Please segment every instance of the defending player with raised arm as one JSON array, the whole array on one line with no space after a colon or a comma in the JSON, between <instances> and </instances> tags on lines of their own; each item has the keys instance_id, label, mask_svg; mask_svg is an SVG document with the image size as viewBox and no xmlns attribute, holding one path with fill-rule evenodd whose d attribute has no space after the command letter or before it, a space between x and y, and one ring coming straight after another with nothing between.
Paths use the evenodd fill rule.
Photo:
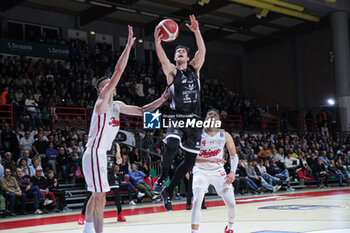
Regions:
<instances>
[{"instance_id":1,"label":"defending player with raised arm","mask_svg":"<svg viewBox=\"0 0 350 233\"><path fill-rule=\"evenodd\" d=\"M189 119L199 120L201 113L200 86L199 74L205 60L206 48L200 31L198 22L194 15L190 15L190 20L191 24L186 24L189 29L194 33L198 49L194 57L190 62L189 49L181 44L176 47L174 58L175 65L169 61L161 44L161 31L158 25L154 33L157 55L161 63L163 72L166 76L167 82L169 89L169 94L171 113L176 117L171 119L172 122L183 120L185 121ZM201 128L189 128L169 127L167 131L166 139L166 147L163 156L162 172L160 177L154 186L154 192L160 192L162 196L164 205L167 210L172 210L171 200L175 188L188 171L193 167L197 155L199 151L199 146L201 132ZM185 154L185 159L176 169L170 185L163 190L163 186L166 182L168 178L168 173L173 161L179 146L182 148ZM181 115L185 117L177 117Z\"/></svg>"},{"instance_id":2,"label":"defending player with raised arm","mask_svg":"<svg viewBox=\"0 0 350 233\"><path fill-rule=\"evenodd\" d=\"M204 196L207 191L210 184L214 186L216 191L223 199L227 208L227 212L228 224L223 232L228 233L233 233L233 225L236 214L236 206L232 184L235 179L235 174L238 164L238 158L233 140L230 134L221 129L213 127L204 128L202 135L200 152L197 157L195 165L193 169L193 206L191 214L191 223L192 233L197 233L199 228L201 209L201 204ZM224 157L224 145L227 149L230 157L230 164L231 170L229 174L226 174L224 167L225 162ZM208 111L206 118L206 120L210 119L213 121L220 121L219 111L213 109Z\"/></svg>"},{"instance_id":3,"label":"defending player with raised arm","mask_svg":"<svg viewBox=\"0 0 350 233\"><path fill-rule=\"evenodd\" d=\"M86 150L83 156L83 170L88 189L92 194L88 202L86 210L86 222L83 233L92 233L95 227L95 233L103 233L103 209L105 205L105 193L110 190L107 172L107 152L111 147L114 139L118 132L120 125L119 114L120 112L133 115L142 115L142 110L150 111L159 107L168 98L168 90L166 89L161 98L143 107L128 105L120 101L113 101L113 97L116 96L116 87L126 67L131 48L136 38L133 35L132 27L128 26L129 35L127 44L117 63L111 79L104 77L100 78L96 83L96 88L99 96L94 107L89 132L89 137Z\"/></svg>"}]
</instances>

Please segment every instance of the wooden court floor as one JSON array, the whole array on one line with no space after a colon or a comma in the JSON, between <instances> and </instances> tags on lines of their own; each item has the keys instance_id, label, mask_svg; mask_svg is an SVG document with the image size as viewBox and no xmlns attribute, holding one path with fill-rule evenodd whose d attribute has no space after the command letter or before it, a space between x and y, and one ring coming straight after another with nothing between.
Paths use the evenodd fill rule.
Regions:
<instances>
[{"instance_id":1,"label":"wooden court floor","mask_svg":"<svg viewBox=\"0 0 350 233\"><path fill-rule=\"evenodd\" d=\"M271 194L244 196L237 196L237 216L235 224L235 233L244 233L259 232L263 233L296 232L335 233L350 233L350 188L330 189L315 189L304 191L298 191L290 193L282 192ZM127 219L124 224L116 221L114 208L106 208L104 223L104 233L190 233L190 211L186 210L183 201L173 203L174 211L166 212L161 204L146 204L136 208L123 207L123 211ZM35 216L31 216L0 219L0 232L23 233L81 233L83 227L77 224L79 211L69 213ZM222 233L226 224L226 209L220 198L210 198L207 202L208 209L202 211L202 218L199 233Z\"/></svg>"}]
</instances>

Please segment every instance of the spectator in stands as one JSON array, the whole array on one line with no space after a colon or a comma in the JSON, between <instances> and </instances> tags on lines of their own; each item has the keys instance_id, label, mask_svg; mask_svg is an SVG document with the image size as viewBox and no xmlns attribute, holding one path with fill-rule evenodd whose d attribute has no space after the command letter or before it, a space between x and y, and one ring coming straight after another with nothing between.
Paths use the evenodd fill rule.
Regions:
<instances>
[{"instance_id":1,"label":"spectator in stands","mask_svg":"<svg viewBox=\"0 0 350 233\"><path fill-rule=\"evenodd\" d=\"M25 206L26 194L22 192L15 178L16 177L11 176L12 172L10 168L5 168L5 171L4 176L0 181L0 185L2 190L6 192L6 197L9 201L9 205L8 210L9 211L8 215L11 216L17 216L14 212L14 210L16 202L16 198L20 199L21 205L21 214L26 214L25 210Z\"/></svg>"},{"instance_id":2,"label":"spectator in stands","mask_svg":"<svg viewBox=\"0 0 350 233\"><path fill-rule=\"evenodd\" d=\"M2 156L0 153L0 180L4 175L4 166L2 164Z\"/></svg>"},{"instance_id":3,"label":"spectator in stands","mask_svg":"<svg viewBox=\"0 0 350 233\"><path fill-rule=\"evenodd\" d=\"M256 183L250 178L249 178L245 168L243 165L242 161L241 159L237 167L236 173L239 174L240 177L245 177L247 178L247 182L250 189L252 189L254 193L259 193L259 194L264 190L260 187L258 187ZM246 191L248 191L247 189ZM248 164L247 165L248 167Z\"/></svg>"},{"instance_id":4,"label":"spectator in stands","mask_svg":"<svg viewBox=\"0 0 350 233\"><path fill-rule=\"evenodd\" d=\"M32 183L28 177L23 176L23 171L21 168L17 168L16 173L16 179L19 186L21 190L26 196L26 197L33 198L34 200L34 207L35 211L34 214L39 215L37 214L42 214L43 212L40 208L40 204L43 200L43 206L48 205L52 203L52 200L45 199L38 186L32 184Z\"/></svg>"},{"instance_id":5,"label":"spectator in stands","mask_svg":"<svg viewBox=\"0 0 350 233\"><path fill-rule=\"evenodd\" d=\"M144 177L146 176L142 171L138 171L137 166L134 162L132 165L132 172L129 173L130 180L136 187L137 188L144 193L145 193L146 196L150 198L154 201L159 200L159 196L155 194L150 186L144 181Z\"/></svg>"},{"instance_id":6,"label":"spectator in stands","mask_svg":"<svg viewBox=\"0 0 350 233\"><path fill-rule=\"evenodd\" d=\"M275 158L272 157L271 160L271 165L269 161L270 160L266 160L264 164L266 168L268 173L272 176L280 179L281 180L285 180L287 183L287 191L295 191L290 185L290 178L289 173L287 169L283 169L283 171L276 163Z\"/></svg>"},{"instance_id":7,"label":"spectator in stands","mask_svg":"<svg viewBox=\"0 0 350 233\"><path fill-rule=\"evenodd\" d=\"M343 173L347 178L348 179L350 180L350 175L349 171L346 170L344 165L343 164L342 159L340 158L338 158L338 160L336 164L337 169Z\"/></svg>"},{"instance_id":8,"label":"spectator in stands","mask_svg":"<svg viewBox=\"0 0 350 233\"><path fill-rule=\"evenodd\" d=\"M49 191L53 193L56 199L58 206L58 210L61 211L67 212L71 211L71 209L67 207L66 198L66 196L67 192L59 189L59 184L57 180L54 176L55 176L55 174L53 170L49 170L47 174L47 184Z\"/></svg>"},{"instance_id":9,"label":"spectator in stands","mask_svg":"<svg viewBox=\"0 0 350 233\"><path fill-rule=\"evenodd\" d=\"M38 136L37 140L33 143L33 147L34 155L38 157L39 159L39 164L42 166L47 167L46 155L45 154L47 147L48 149L48 145L47 141L44 141L43 138L44 137L43 133L39 133Z\"/></svg>"},{"instance_id":10,"label":"spectator in stands","mask_svg":"<svg viewBox=\"0 0 350 233\"><path fill-rule=\"evenodd\" d=\"M300 167L304 172L305 170L309 171L310 168L308 164L306 159L305 158L305 153L303 152L301 152L298 157L300 166Z\"/></svg>"},{"instance_id":11,"label":"spectator in stands","mask_svg":"<svg viewBox=\"0 0 350 233\"><path fill-rule=\"evenodd\" d=\"M308 158L307 159L308 166L312 169L315 163L316 164L317 162L317 158L315 154L316 153L311 153L310 157Z\"/></svg>"},{"instance_id":12,"label":"spectator in stands","mask_svg":"<svg viewBox=\"0 0 350 233\"><path fill-rule=\"evenodd\" d=\"M33 157L32 161L32 165L28 167L30 168L32 173L36 175L36 168L40 167L40 158L36 156L34 157ZM44 176L43 172L42 175L43 176Z\"/></svg>"},{"instance_id":13,"label":"spectator in stands","mask_svg":"<svg viewBox=\"0 0 350 233\"><path fill-rule=\"evenodd\" d=\"M25 136L21 138L19 142L20 144L20 149L21 151L28 150L30 152L32 150L32 146L34 142L34 138L30 136L32 135L30 133L29 131L26 131Z\"/></svg>"},{"instance_id":14,"label":"spectator in stands","mask_svg":"<svg viewBox=\"0 0 350 233\"><path fill-rule=\"evenodd\" d=\"M274 161L278 164L283 164L284 162L284 152L283 148L279 148L277 153L276 149L273 150L273 154L272 157L276 160Z\"/></svg>"},{"instance_id":15,"label":"spectator in stands","mask_svg":"<svg viewBox=\"0 0 350 233\"><path fill-rule=\"evenodd\" d=\"M328 165L329 167L330 162L329 158L327 156L327 152L326 151L322 151L322 159L323 163L327 169Z\"/></svg>"},{"instance_id":16,"label":"spectator in stands","mask_svg":"<svg viewBox=\"0 0 350 233\"><path fill-rule=\"evenodd\" d=\"M292 152L288 152L284 162L284 164L290 175L292 177L295 179L297 178L296 175L296 169L300 167L299 162L299 160L295 158L292 158Z\"/></svg>"},{"instance_id":17,"label":"spectator in stands","mask_svg":"<svg viewBox=\"0 0 350 233\"><path fill-rule=\"evenodd\" d=\"M253 166L253 162L254 161L250 160L248 162L248 167L245 168L248 176L251 179L259 186L263 186L266 189L272 192L277 192L280 188L282 186L275 185L277 186L273 186L267 183L263 178L258 176Z\"/></svg>"},{"instance_id":18,"label":"spectator in stands","mask_svg":"<svg viewBox=\"0 0 350 233\"><path fill-rule=\"evenodd\" d=\"M262 160L266 160L270 159L271 154L272 154L270 150L268 148L268 144L266 144L268 143L264 144L263 149L259 151L258 156L258 161Z\"/></svg>"},{"instance_id":19,"label":"spectator in stands","mask_svg":"<svg viewBox=\"0 0 350 233\"><path fill-rule=\"evenodd\" d=\"M9 87L7 86L5 86L0 96L0 103L1 105L6 104L7 104L7 96L9 89Z\"/></svg>"},{"instance_id":20,"label":"spectator in stands","mask_svg":"<svg viewBox=\"0 0 350 233\"><path fill-rule=\"evenodd\" d=\"M134 164L133 163L137 164L138 167L141 167L142 166L141 157L140 153L139 152L138 148L135 147L129 155L130 164Z\"/></svg>"},{"instance_id":21,"label":"spectator in stands","mask_svg":"<svg viewBox=\"0 0 350 233\"><path fill-rule=\"evenodd\" d=\"M71 173L70 172L69 176L71 176L71 177L75 175L79 165L81 162L82 158L82 154L79 152L78 151L78 147L74 145L73 148L73 149L72 153L69 154L70 162L71 165L69 169L72 167L73 167L73 169Z\"/></svg>"},{"instance_id":22,"label":"spectator in stands","mask_svg":"<svg viewBox=\"0 0 350 233\"><path fill-rule=\"evenodd\" d=\"M136 190L134 186L128 181L126 181L124 175L125 175L120 169L120 165L116 165L114 168L114 173L113 175L117 174L119 178L120 182L119 187L120 191L127 191L128 193L129 201L129 205L134 206L137 204L133 201L133 193L137 195L138 198L140 198L144 196L145 194Z\"/></svg>"},{"instance_id":23,"label":"spectator in stands","mask_svg":"<svg viewBox=\"0 0 350 233\"><path fill-rule=\"evenodd\" d=\"M2 161L2 164L4 168L10 168L12 172L13 171L16 169L16 165L15 161L12 160L12 153L10 152L6 152Z\"/></svg>"},{"instance_id":24,"label":"spectator in stands","mask_svg":"<svg viewBox=\"0 0 350 233\"><path fill-rule=\"evenodd\" d=\"M330 163L328 167L327 168L330 176L335 176L339 178L339 184L341 187L344 180L349 186L350 182L349 179L346 174L345 174L340 170L337 167L334 160L330 160Z\"/></svg>"},{"instance_id":25,"label":"spectator in stands","mask_svg":"<svg viewBox=\"0 0 350 233\"><path fill-rule=\"evenodd\" d=\"M257 155L255 154L254 149L250 149L249 153L247 155L247 161L252 160L256 160L257 159Z\"/></svg>"},{"instance_id":26,"label":"spectator in stands","mask_svg":"<svg viewBox=\"0 0 350 233\"><path fill-rule=\"evenodd\" d=\"M53 193L54 192L49 191L48 184L47 180L45 176L43 176L43 170L39 165L36 169L36 175L32 177L31 176L31 181L33 184L38 186L45 197L48 198L53 201L52 203L53 209L54 207L53 211L59 211L57 208L57 204L56 199ZM46 208L42 211L46 212Z\"/></svg>"},{"instance_id":27,"label":"spectator in stands","mask_svg":"<svg viewBox=\"0 0 350 233\"><path fill-rule=\"evenodd\" d=\"M25 101L25 106L27 106L27 110L29 113L30 118L31 122L31 125L36 127L40 125L42 125L40 121L40 114L39 116L40 111L38 107L38 103L34 100L33 95L29 95L27 99Z\"/></svg>"},{"instance_id":28,"label":"spectator in stands","mask_svg":"<svg viewBox=\"0 0 350 233\"><path fill-rule=\"evenodd\" d=\"M57 168L56 168L58 152L54 147L54 146L53 142L50 142L48 147L45 152L47 163L51 168L54 172L56 175L57 171ZM48 171L48 168L47 169Z\"/></svg>"},{"instance_id":29,"label":"spectator in stands","mask_svg":"<svg viewBox=\"0 0 350 233\"><path fill-rule=\"evenodd\" d=\"M321 157L318 157L317 159L317 163L314 164L312 171L312 175L315 181L316 181L317 187L320 187L320 179L322 184L324 180L324 182L325 186L328 187L328 181L329 175L326 169L325 165L324 165Z\"/></svg>"},{"instance_id":30,"label":"spectator in stands","mask_svg":"<svg viewBox=\"0 0 350 233\"><path fill-rule=\"evenodd\" d=\"M262 158L256 166L254 162L253 161L253 165L258 176L260 176L264 179L270 184L272 185L274 183L280 183L280 179L271 175L268 173L267 172L266 167L264 165L264 161Z\"/></svg>"},{"instance_id":31,"label":"spectator in stands","mask_svg":"<svg viewBox=\"0 0 350 233\"><path fill-rule=\"evenodd\" d=\"M61 146L60 148L59 146L57 160L58 166L61 170L62 174L62 177L63 181L67 182L68 176L68 172L70 172L71 167L72 167L70 162L70 158L68 154L66 152L64 148L64 147Z\"/></svg>"},{"instance_id":32,"label":"spectator in stands","mask_svg":"<svg viewBox=\"0 0 350 233\"><path fill-rule=\"evenodd\" d=\"M11 152L11 156L13 154L15 157L17 153L19 149L19 143L15 133L13 133L9 125L10 124L5 123L1 132L1 143L4 151L7 152ZM15 159L17 158L13 158Z\"/></svg>"},{"instance_id":33,"label":"spectator in stands","mask_svg":"<svg viewBox=\"0 0 350 233\"><path fill-rule=\"evenodd\" d=\"M124 175L129 174L130 171L131 173L131 167L129 161L128 155L124 155L126 154L122 155L122 162L119 166L120 168L120 172Z\"/></svg>"},{"instance_id":34,"label":"spectator in stands","mask_svg":"<svg viewBox=\"0 0 350 233\"><path fill-rule=\"evenodd\" d=\"M114 195L115 196L114 201L117 208L117 221L123 222L127 221L126 220L122 213L121 201L120 192L119 188L122 181L120 178L119 170L119 166L117 165L115 165L113 170L108 173L108 178L109 184ZM144 194L140 193L138 193L138 198L140 198L144 196Z\"/></svg>"},{"instance_id":35,"label":"spectator in stands","mask_svg":"<svg viewBox=\"0 0 350 233\"><path fill-rule=\"evenodd\" d=\"M22 169L22 172L25 177L31 177L35 175L35 173L33 173L33 171L30 166L27 165L27 159L23 158L20 161L17 169L20 168Z\"/></svg>"},{"instance_id":36,"label":"spectator in stands","mask_svg":"<svg viewBox=\"0 0 350 233\"><path fill-rule=\"evenodd\" d=\"M32 159L30 157L30 152L29 150L25 150L24 149L23 154L17 161L17 165L21 164L20 163L21 159L26 159L27 163L27 165L31 165L32 163Z\"/></svg>"}]
</instances>

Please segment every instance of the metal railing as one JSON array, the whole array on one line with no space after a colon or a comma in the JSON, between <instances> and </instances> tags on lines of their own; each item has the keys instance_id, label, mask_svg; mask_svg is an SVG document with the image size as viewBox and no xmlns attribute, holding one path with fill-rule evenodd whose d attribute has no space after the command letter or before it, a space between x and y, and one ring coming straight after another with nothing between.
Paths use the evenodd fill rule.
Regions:
<instances>
[{"instance_id":1,"label":"metal railing","mask_svg":"<svg viewBox=\"0 0 350 233\"><path fill-rule=\"evenodd\" d=\"M12 129L13 127L13 106L8 104L0 104L0 125L2 125L9 124Z\"/></svg>"},{"instance_id":2,"label":"metal railing","mask_svg":"<svg viewBox=\"0 0 350 233\"><path fill-rule=\"evenodd\" d=\"M262 128L262 132L279 132L281 129L280 118L274 117L263 117L261 118Z\"/></svg>"},{"instance_id":3,"label":"metal railing","mask_svg":"<svg viewBox=\"0 0 350 233\"><path fill-rule=\"evenodd\" d=\"M299 133L306 132L304 131L314 132L315 130L315 120L313 119L302 118L298 118L297 121L297 128Z\"/></svg>"},{"instance_id":4,"label":"metal railing","mask_svg":"<svg viewBox=\"0 0 350 233\"><path fill-rule=\"evenodd\" d=\"M243 127L242 116L238 115L222 115L220 116L222 123L222 128L224 129L228 129L231 131L238 131L242 132L243 131Z\"/></svg>"},{"instance_id":5,"label":"metal railing","mask_svg":"<svg viewBox=\"0 0 350 233\"><path fill-rule=\"evenodd\" d=\"M52 120L52 126L53 128L58 127L63 127L67 125L83 128L87 131L87 113L86 108L65 107L58 107L54 106L51 110Z\"/></svg>"}]
</instances>

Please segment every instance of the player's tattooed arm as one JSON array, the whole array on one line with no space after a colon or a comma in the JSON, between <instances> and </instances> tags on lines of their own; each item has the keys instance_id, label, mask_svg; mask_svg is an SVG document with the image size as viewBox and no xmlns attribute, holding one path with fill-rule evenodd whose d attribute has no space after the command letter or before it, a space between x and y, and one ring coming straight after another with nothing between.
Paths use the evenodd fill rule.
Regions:
<instances>
[{"instance_id":1,"label":"player's tattooed arm","mask_svg":"<svg viewBox=\"0 0 350 233\"><path fill-rule=\"evenodd\" d=\"M160 107L168 98L168 88L166 88L161 97L153 102L142 107L132 105L128 105L121 101L116 101L120 108L120 112L124 114L131 115L143 116L143 112L146 111L152 111Z\"/></svg>"},{"instance_id":2,"label":"player's tattooed arm","mask_svg":"<svg viewBox=\"0 0 350 233\"><path fill-rule=\"evenodd\" d=\"M199 77L199 72L204 63L205 59L206 51L206 47L203 38L199 29L199 24L194 15L190 15L190 19L191 25L187 24L186 25L195 35L197 45L198 49L194 57L190 62L189 64L194 67Z\"/></svg>"},{"instance_id":3,"label":"player's tattooed arm","mask_svg":"<svg viewBox=\"0 0 350 233\"><path fill-rule=\"evenodd\" d=\"M155 28L154 35L155 39L156 51L158 58L162 66L162 69L167 78L167 82L169 86L173 81L173 79L176 74L176 69L175 65L171 63L166 54L161 44L161 39L162 35L161 34L161 30L160 26L158 26Z\"/></svg>"}]
</instances>

